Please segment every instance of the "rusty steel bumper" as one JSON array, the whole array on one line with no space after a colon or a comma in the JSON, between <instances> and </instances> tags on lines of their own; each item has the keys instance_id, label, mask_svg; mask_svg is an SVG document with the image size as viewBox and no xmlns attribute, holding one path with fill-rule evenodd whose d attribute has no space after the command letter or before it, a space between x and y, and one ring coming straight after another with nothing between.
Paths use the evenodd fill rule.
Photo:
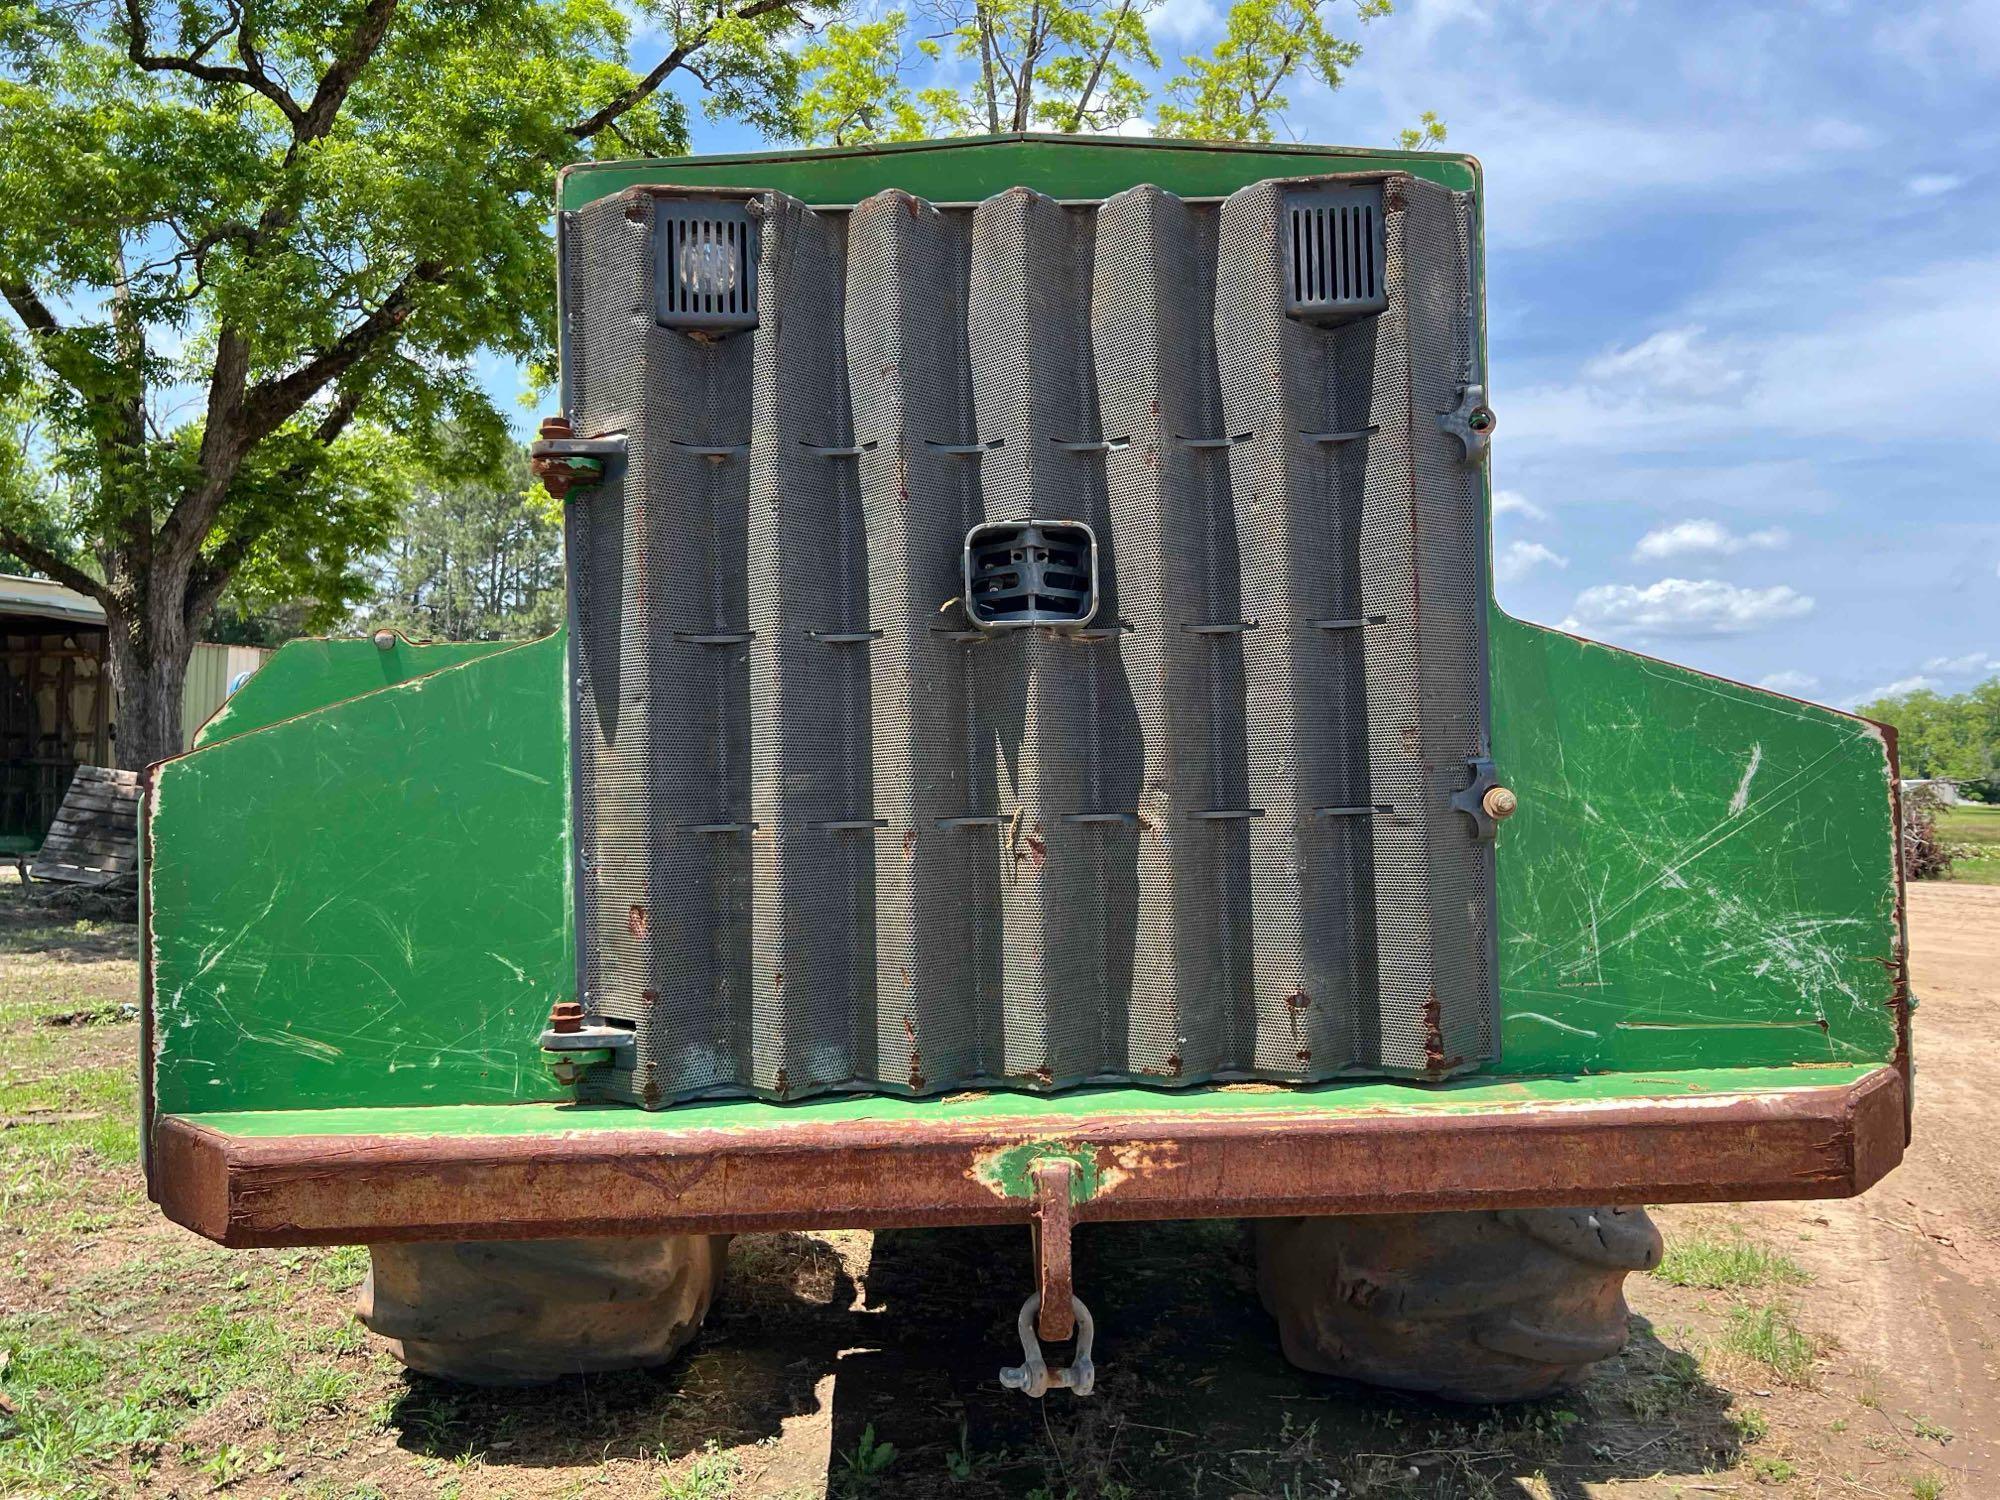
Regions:
<instances>
[{"instance_id":1,"label":"rusty steel bumper","mask_svg":"<svg viewBox=\"0 0 2000 1500\"><path fill-rule=\"evenodd\" d=\"M522 1135L245 1135L168 1115L154 1125L152 1188L167 1217L223 1245L247 1247L424 1240L1028 1223L1035 1215L1034 1164L1054 1158L1072 1162L1076 1221L1353 1214L1553 1205L1841 1197L1862 1192L1899 1162L1905 1142L1905 1078L1888 1065L1839 1086L1500 1108L1462 1114L1139 1111L1031 1122L996 1120L801 1121L744 1129L614 1129Z\"/></svg>"}]
</instances>

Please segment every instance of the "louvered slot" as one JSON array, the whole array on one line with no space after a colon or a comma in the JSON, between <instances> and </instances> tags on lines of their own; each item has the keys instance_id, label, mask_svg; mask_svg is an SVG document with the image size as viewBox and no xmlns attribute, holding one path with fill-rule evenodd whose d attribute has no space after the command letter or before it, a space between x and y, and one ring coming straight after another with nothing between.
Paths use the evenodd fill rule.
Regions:
<instances>
[{"instance_id":1,"label":"louvered slot","mask_svg":"<svg viewBox=\"0 0 2000 1500\"><path fill-rule=\"evenodd\" d=\"M1383 228L1380 186L1364 184L1322 188L1293 195L1286 200L1286 231L1282 240L1288 261L1285 277L1288 315L1315 322L1337 322L1382 311L1388 304L1381 274Z\"/></svg>"},{"instance_id":2,"label":"louvered slot","mask_svg":"<svg viewBox=\"0 0 2000 1500\"><path fill-rule=\"evenodd\" d=\"M757 289L758 237L746 203L659 198L655 201L654 244L657 322L667 327L720 331L754 328L758 322Z\"/></svg>"},{"instance_id":3,"label":"louvered slot","mask_svg":"<svg viewBox=\"0 0 2000 1500\"><path fill-rule=\"evenodd\" d=\"M1096 546L1090 528L1077 522L1030 521L1016 524L985 524L972 528L965 545L965 604L973 622L984 627L1087 623L1096 612Z\"/></svg>"}]
</instances>

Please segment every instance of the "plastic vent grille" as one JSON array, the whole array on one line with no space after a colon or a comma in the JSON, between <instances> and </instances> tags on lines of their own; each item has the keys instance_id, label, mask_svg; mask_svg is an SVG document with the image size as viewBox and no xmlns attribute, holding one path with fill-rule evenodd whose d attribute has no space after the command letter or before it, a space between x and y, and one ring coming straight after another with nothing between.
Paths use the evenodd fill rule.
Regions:
<instances>
[{"instance_id":1,"label":"plastic vent grille","mask_svg":"<svg viewBox=\"0 0 2000 1500\"><path fill-rule=\"evenodd\" d=\"M965 605L971 620L982 627L1088 623L1097 608L1096 543L1089 526L1074 522L1032 520L1016 523L988 523L970 529L965 544Z\"/></svg>"},{"instance_id":2,"label":"plastic vent grille","mask_svg":"<svg viewBox=\"0 0 2000 1500\"><path fill-rule=\"evenodd\" d=\"M1285 203L1284 236L1287 314L1314 321L1334 321L1377 313L1387 308L1384 274L1382 195L1379 185L1363 185L1320 189L1288 196Z\"/></svg>"},{"instance_id":3,"label":"plastic vent grille","mask_svg":"<svg viewBox=\"0 0 2000 1500\"><path fill-rule=\"evenodd\" d=\"M756 229L746 203L664 199L655 200L654 232L657 322L666 327L723 331L754 328L758 322L757 277L759 254Z\"/></svg>"}]
</instances>

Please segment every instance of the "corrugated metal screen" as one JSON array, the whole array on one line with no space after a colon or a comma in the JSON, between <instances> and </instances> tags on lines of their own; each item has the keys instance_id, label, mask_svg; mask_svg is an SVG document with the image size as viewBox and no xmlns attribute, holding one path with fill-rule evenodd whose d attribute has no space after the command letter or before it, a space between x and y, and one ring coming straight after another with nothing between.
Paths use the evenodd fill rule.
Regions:
<instances>
[{"instance_id":1,"label":"corrugated metal screen","mask_svg":"<svg viewBox=\"0 0 2000 1500\"><path fill-rule=\"evenodd\" d=\"M753 199L761 254L756 331L699 338L657 323L651 237L660 200L643 193L593 204L565 225L568 386L578 432L629 434L629 458L569 503L581 990L595 1011L637 1027L637 1065L596 1088L649 1106L712 1091L795 1097L835 1087L930 1092L984 1082L1050 1090L1105 1076L1168 1084L1232 1077L1308 1080L1358 1072L1441 1075L1494 1054L1491 849L1448 804L1487 747L1480 479L1437 423L1471 373L1469 201L1400 175L1383 181L1383 312L1328 326L1287 316L1288 201L1326 182L1254 184L1216 205L1142 186L1082 208L1017 188L965 210L886 193L848 210L815 210L775 193ZM974 629L959 597L968 528L1032 518L1082 521L1099 543L1099 607L1084 628Z\"/></svg>"}]
</instances>

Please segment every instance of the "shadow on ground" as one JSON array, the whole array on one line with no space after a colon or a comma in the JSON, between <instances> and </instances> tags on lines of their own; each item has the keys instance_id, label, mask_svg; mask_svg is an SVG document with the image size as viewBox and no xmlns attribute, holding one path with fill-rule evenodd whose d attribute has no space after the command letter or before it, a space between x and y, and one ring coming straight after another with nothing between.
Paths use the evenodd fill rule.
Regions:
<instances>
[{"instance_id":1,"label":"shadow on ground","mask_svg":"<svg viewBox=\"0 0 2000 1500\"><path fill-rule=\"evenodd\" d=\"M1029 1240L1022 1230L909 1231L823 1240L799 1234L747 1236L735 1242L724 1298L696 1346L661 1373L575 1380L534 1391L471 1393L409 1375L393 1416L405 1447L438 1459L481 1452L491 1465L552 1466L590 1455L675 1458L713 1444L771 1481L736 1493L1043 1496L1546 1496L1581 1500L1589 1484L1728 1466L1738 1456L1728 1394L1638 1318L1628 1350L1566 1396L1509 1408L1466 1408L1366 1389L1291 1369L1255 1296L1249 1239L1235 1222L1087 1226L1077 1234L1077 1285L1098 1318L1098 1393L1083 1401L1059 1392L1038 1403L1000 1388L996 1370L1019 1359L1013 1318L1029 1287Z\"/></svg>"}]
</instances>

